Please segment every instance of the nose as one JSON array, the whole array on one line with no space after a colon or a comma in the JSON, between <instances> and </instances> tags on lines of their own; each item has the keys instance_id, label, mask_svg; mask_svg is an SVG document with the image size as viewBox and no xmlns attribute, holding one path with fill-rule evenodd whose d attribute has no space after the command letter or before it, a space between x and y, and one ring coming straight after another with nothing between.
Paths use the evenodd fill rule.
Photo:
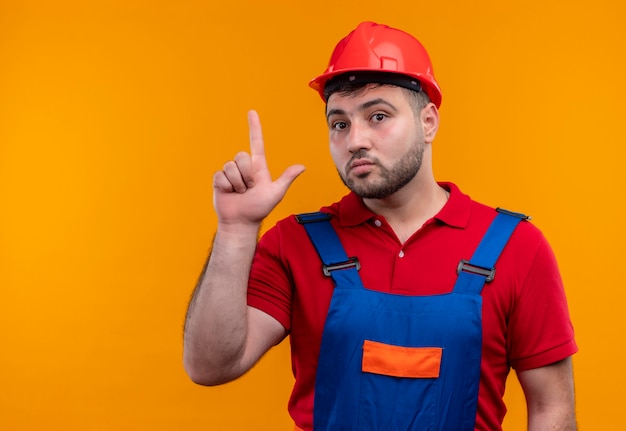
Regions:
<instances>
[{"instance_id":1,"label":"nose","mask_svg":"<svg viewBox=\"0 0 626 431\"><path fill-rule=\"evenodd\" d=\"M350 127L349 133L347 139L347 149L350 153L354 153L363 150L367 150L371 148L371 142L369 133L366 125L361 123L357 121L353 121Z\"/></svg>"}]
</instances>

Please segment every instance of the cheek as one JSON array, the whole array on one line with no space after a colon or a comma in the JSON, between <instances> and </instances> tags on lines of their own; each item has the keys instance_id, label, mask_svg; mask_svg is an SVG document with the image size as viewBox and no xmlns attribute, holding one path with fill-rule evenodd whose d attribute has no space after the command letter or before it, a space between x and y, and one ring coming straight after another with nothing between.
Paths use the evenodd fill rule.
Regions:
<instances>
[{"instance_id":1,"label":"cheek","mask_svg":"<svg viewBox=\"0 0 626 431\"><path fill-rule=\"evenodd\" d=\"M381 136L382 141L390 144L387 146L390 156L402 156L415 145L418 140L415 129L396 127L387 129Z\"/></svg>"},{"instance_id":2,"label":"cheek","mask_svg":"<svg viewBox=\"0 0 626 431\"><path fill-rule=\"evenodd\" d=\"M338 151L337 147L336 147L332 145L330 147L330 154L335 166L339 168L345 164L345 162L342 163L343 158L342 157L342 152Z\"/></svg>"},{"instance_id":3,"label":"cheek","mask_svg":"<svg viewBox=\"0 0 626 431\"><path fill-rule=\"evenodd\" d=\"M336 166L342 166L349 157L350 155L343 144L338 141L337 139L333 139L332 134L329 139L329 149L331 157L334 162Z\"/></svg>"}]
</instances>

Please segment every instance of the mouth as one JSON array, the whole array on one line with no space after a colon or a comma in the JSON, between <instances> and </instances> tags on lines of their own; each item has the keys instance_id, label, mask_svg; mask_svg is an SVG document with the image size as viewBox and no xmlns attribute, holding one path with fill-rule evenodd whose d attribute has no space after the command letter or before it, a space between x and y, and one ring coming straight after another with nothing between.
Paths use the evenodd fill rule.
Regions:
<instances>
[{"instance_id":1,"label":"mouth","mask_svg":"<svg viewBox=\"0 0 626 431\"><path fill-rule=\"evenodd\" d=\"M347 173L352 173L358 176L360 175L364 175L370 172L375 165L373 162L365 159L357 159L350 163L347 169Z\"/></svg>"}]
</instances>

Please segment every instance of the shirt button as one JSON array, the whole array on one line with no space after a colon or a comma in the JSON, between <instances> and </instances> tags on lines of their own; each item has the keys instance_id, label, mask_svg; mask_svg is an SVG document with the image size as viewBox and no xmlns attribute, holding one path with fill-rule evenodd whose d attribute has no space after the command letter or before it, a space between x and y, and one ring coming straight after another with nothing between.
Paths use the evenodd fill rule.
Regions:
<instances>
[{"instance_id":1,"label":"shirt button","mask_svg":"<svg viewBox=\"0 0 626 431\"><path fill-rule=\"evenodd\" d=\"M398 255L400 258L403 258L405 254L403 250L401 250Z\"/></svg>"},{"instance_id":2,"label":"shirt button","mask_svg":"<svg viewBox=\"0 0 626 431\"><path fill-rule=\"evenodd\" d=\"M375 226L380 227L382 226L382 222L380 220L376 219L374 222Z\"/></svg>"}]
</instances>

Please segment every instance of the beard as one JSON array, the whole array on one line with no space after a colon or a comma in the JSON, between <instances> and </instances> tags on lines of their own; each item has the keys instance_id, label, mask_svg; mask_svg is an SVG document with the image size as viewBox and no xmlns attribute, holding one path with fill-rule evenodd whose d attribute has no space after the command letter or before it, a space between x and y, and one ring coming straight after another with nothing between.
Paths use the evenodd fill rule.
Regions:
<instances>
[{"instance_id":1,"label":"beard","mask_svg":"<svg viewBox=\"0 0 626 431\"><path fill-rule=\"evenodd\" d=\"M339 175L344 185L360 197L367 199L384 199L398 191L412 180L420 170L423 158L424 149L424 145L423 141L418 141L408 152L390 167L383 166L378 159L368 159L377 166L380 178L380 181L367 181L367 177L373 176L372 172L357 176L356 178L349 178L338 170ZM358 152L354 153L348 165L350 165L354 160L365 157L367 153L363 150L359 150Z\"/></svg>"}]
</instances>

